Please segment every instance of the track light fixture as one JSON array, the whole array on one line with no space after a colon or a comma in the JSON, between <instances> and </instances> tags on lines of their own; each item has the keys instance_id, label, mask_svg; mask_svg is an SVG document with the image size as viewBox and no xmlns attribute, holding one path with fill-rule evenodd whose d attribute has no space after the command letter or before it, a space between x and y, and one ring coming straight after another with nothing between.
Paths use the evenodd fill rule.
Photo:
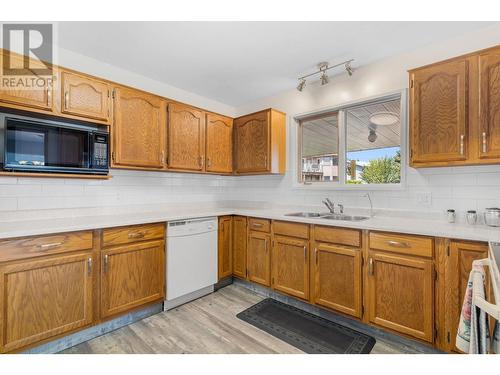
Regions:
<instances>
[{"instance_id":1,"label":"track light fixture","mask_svg":"<svg viewBox=\"0 0 500 375\"><path fill-rule=\"evenodd\" d=\"M351 77L354 71L351 66L351 62L355 59L351 59L331 66L326 62L322 62L318 64L318 70L315 72L298 78L299 82L297 86L297 91L302 92L306 84L306 78L310 77L317 74L321 74L320 79L321 85L325 85L329 83L329 79L327 71L333 68L338 67L343 65L348 75Z\"/></svg>"}]
</instances>

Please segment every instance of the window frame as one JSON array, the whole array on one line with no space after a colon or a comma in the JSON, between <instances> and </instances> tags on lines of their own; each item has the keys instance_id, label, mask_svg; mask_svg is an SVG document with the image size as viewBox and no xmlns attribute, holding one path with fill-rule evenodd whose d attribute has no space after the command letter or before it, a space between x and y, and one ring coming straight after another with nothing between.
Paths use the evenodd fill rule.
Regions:
<instances>
[{"instance_id":1,"label":"window frame","mask_svg":"<svg viewBox=\"0 0 500 375\"><path fill-rule=\"evenodd\" d=\"M408 103L407 89L404 89L349 102L333 107L327 108L317 111L299 114L292 117L294 129L292 133L295 137L295 149L291 155L296 159L292 162L293 188L311 190L336 190L359 191L382 190L404 190L406 186L407 152L408 150L408 115L407 111ZM346 110L357 107L370 104L398 99L399 98L401 103L400 108L401 129L400 134L401 168L401 178L400 183L394 184L346 184L346 151L347 137ZM327 115L338 111L338 122L339 126L338 143L338 149L339 155L338 159L339 177L339 181L320 181L308 182L302 181L302 132L301 123L306 120Z\"/></svg>"}]
</instances>

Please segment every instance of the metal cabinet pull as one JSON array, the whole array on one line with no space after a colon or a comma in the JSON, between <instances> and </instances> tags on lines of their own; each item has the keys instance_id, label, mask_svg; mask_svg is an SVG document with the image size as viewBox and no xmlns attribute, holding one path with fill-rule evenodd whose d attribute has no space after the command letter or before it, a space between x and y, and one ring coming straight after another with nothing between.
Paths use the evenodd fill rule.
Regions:
<instances>
[{"instance_id":1,"label":"metal cabinet pull","mask_svg":"<svg viewBox=\"0 0 500 375\"><path fill-rule=\"evenodd\" d=\"M252 226L256 228L260 228L264 226L263 225L262 223L253 223Z\"/></svg>"},{"instance_id":2,"label":"metal cabinet pull","mask_svg":"<svg viewBox=\"0 0 500 375\"><path fill-rule=\"evenodd\" d=\"M464 155L464 135L462 135L464 134L460 135L460 154L463 155Z\"/></svg>"},{"instance_id":3,"label":"metal cabinet pull","mask_svg":"<svg viewBox=\"0 0 500 375\"><path fill-rule=\"evenodd\" d=\"M142 232L132 232L128 234L128 237L131 238L142 238L144 237L146 233L145 231L140 231Z\"/></svg>"},{"instance_id":4,"label":"metal cabinet pull","mask_svg":"<svg viewBox=\"0 0 500 375\"><path fill-rule=\"evenodd\" d=\"M304 255L304 259L307 263L307 247L305 246L303 246Z\"/></svg>"},{"instance_id":5,"label":"metal cabinet pull","mask_svg":"<svg viewBox=\"0 0 500 375\"><path fill-rule=\"evenodd\" d=\"M62 242L58 242L54 243L42 244L38 246L41 250L47 250L51 249L56 248L62 245Z\"/></svg>"},{"instance_id":6,"label":"metal cabinet pull","mask_svg":"<svg viewBox=\"0 0 500 375\"><path fill-rule=\"evenodd\" d=\"M483 132L482 135L482 152L485 153L487 152L487 147L486 132Z\"/></svg>"},{"instance_id":7,"label":"metal cabinet pull","mask_svg":"<svg viewBox=\"0 0 500 375\"><path fill-rule=\"evenodd\" d=\"M265 248L266 254L268 251L268 242L266 238L265 240Z\"/></svg>"},{"instance_id":8,"label":"metal cabinet pull","mask_svg":"<svg viewBox=\"0 0 500 375\"><path fill-rule=\"evenodd\" d=\"M318 248L315 248L315 262L317 266L318 264Z\"/></svg>"},{"instance_id":9,"label":"metal cabinet pull","mask_svg":"<svg viewBox=\"0 0 500 375\"><path fill-rule=\"evenodd\" d=\"M87 271L88 276L91 276L92 274L93 265L93 261L92 258L88 258L87 262L88 266L88 273Z\"/></svg>"},{"instance_id":10,"label":"metal cabinet pull","mask_svg":"<svg viewBox=\"0 0 500 375\"><path fill-rule=\"evenodd\" d=\"M64 95L64 105L65 109L68 109L69 96L69 92L66 91Z\"/></svg>"},{"instance_id":11,"label":"metal cabinet pull","mask_svg":"<svg viewBox=\"0 0 500 375\"><path fill-rule=\"evenodd\" d=\"M369 274L372 275L374 274L373 262L373 258L370 258L369 261Z\"/></svg>"},{"instance_id":12,"label":"metal cabinet pull","mask_svg":"<svg viewBox=\"0 0 500 375\"><path fill-rule=\"evenodd\" d=\"M49 85L47 88L47 106L51 106L52 102L52 89Z\"/></svg>"},{"instance_id":13,"label":"metal cabinet pull","mask_svg":"<svg viewBox=\"0 0 500 375\"><path fill-rule=\"evenodd\" d=\"M110 256L106 255L104 257L103 272L106 273L108 272L109 262L109 257Z\"/></svg>"},{"instance_id":14,"label":"metal cabinet pull","mask_svg":"<svg viewBox=\"0 0 500 375\"><path fill-rule=\"evenodd\" d=\"M409 244L405 242L393 241L387 241L388 245L392 246L392 247L409 248L410 246Z\"/></svg>"},{"instance_id":15,"label":"metal cabinet pull","mask_svg":"<svg viewBox=\"0 0 500 375\"><path fill-rule=\"evenodd\" d=\"M161 164L164 165L165 163L165 154L164 150L161 151L160 160Z\"/></svg>"}]
</instances>

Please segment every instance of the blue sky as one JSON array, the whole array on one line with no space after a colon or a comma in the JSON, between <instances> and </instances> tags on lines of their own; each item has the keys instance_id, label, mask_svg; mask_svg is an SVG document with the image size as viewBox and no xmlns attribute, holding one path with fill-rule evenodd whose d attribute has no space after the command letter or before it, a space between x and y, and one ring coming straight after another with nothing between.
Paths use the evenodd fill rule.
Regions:
<instances>
[{"instance_id":1,"label":"blue sky","mask_svg":"<svg viewBox=\"0 0 500 375\"><path fill-rule=\"evenodd\" d=\"M386 156L388 157L392 157L396 155L396 152L400 150L400 146L396 147L392 147L372 150L359 151L355 152L348 152L347 157L349 160L366 161L379 158Z\"/></svg>"}]
</instances>

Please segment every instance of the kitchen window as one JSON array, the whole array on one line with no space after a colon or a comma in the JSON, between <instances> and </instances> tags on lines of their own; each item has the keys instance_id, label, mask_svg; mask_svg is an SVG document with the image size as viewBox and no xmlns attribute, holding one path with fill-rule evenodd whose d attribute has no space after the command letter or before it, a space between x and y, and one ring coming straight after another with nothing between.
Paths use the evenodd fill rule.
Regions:
<instances>
[{"instance_id":1,"label":"kitchen window","mask_svg":"<svg viewBox=\"0 0 500 375\"><path fill-rule=\"evenodd\" d=\"M335 110L299 117L298 122L298 183L307 186L352 189L401 187L404 179L404 147L406 119L404 92L375 98L342 106Z\"/></svg>"}]
</instances>

